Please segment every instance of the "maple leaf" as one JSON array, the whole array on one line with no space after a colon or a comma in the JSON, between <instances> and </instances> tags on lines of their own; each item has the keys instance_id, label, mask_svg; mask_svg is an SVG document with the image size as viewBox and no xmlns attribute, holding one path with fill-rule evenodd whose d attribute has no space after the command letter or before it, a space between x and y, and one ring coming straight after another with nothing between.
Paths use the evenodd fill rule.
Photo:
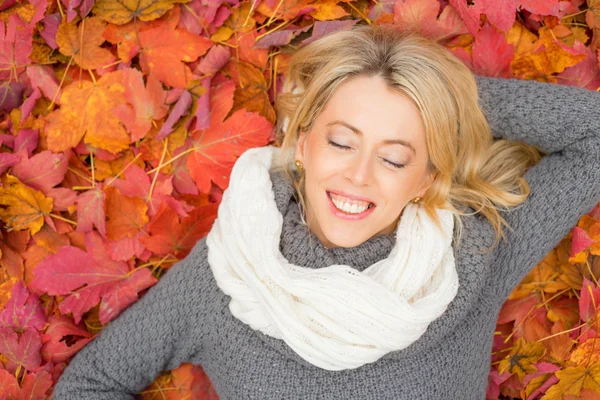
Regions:
<instances>
[{"instance_id":1,"label":"maple leaf","mask_svg":"<svg viewBox=\"0 0 600 400\"><path fill-rule=\"evenodd\" d=\"M309 13L317 8L312 2L312 0L281 0L277 1L271 0L272 1L267 0L261 2L259 6L255 10L264 15L271 16L275 19L282 19L286 22L302 15Z\"/></svg>"},{"instance_id":2,"label":"maple leaf","mask_svg":"<svg viewBox=\"0 0 600 400\"><path fill-rule=\"evenodd\" d=\"M494 27L486 22L483 27L474 36L474 40L472 48L472 65L475 72L484 76L508 78L512 78L513 74L511 68L511 63L514 58L514 45L507 43L505 36L499 32Z\"/></svg>"},{"instance_id":3,"label":"maple leaf","mask_svg":"<svg viewBox=\"0 0 600 400\"><path fill-rule=\"evenodd\" d=\"M20 160L20 159L17 155L8 153L0 153L0 174L1 174L7 169L17 164Z\"/></svg>"},{"instance_id":4,"label":"maple leaf","mask_svg":"<svg viewBox=\"0 0 600 400\"><path fill-rule=\"evenodd\" d=\"M440 7L440 3L436 0L408 0L396 2L394 6L394 25L403 30L409 29L418 31L425 36L436 40L445 39L468 32L467 28L455 9L451 6L446 6L438 18Z\"/></svg>"},{"instance_id":5,"label":"maple leaf","mask_svg":"<svg viewBox=\"0 0 600 400\"><path fill-rule=\"evenodd\" d=\"M39 301L38 297L34 294L30 294L27 288L21 280L14 285L11 298L0 313L0 323L5 326L23 331L30 328L34 328L38 330L43 330L46 324L46 317Z\"/></svg>"},{"instance_id":6,"label":"maple leaf","mask_svg":"<svg viewBox=\"0 0 600 400\"><path fill-rule=\"evenodd\" d=\"M11 173L17 177L23 183L48 195L49 190L64 180L64 177L68 167L68 161L69 157L64 154L55 154L48 150L46 150L32 156L30 159L24 156L18 164L13 167Z\"/></svg>"},{"instance_id":7,"label":"maple leaf","mask_svg":"<svg viewBox=\"0 0 600 400\"><path fill-rule=\"evenodd\" d=\"M239 81L240 85L243 89L236 90L234 97L234 101L231 112L234 112L240 109L245 108L247 112L256 112L274 125L276 119L276 115L268 96L267 92L267 83L263 74L257 68L250 64L245 62L240 62L237 64L239 73Z\"/></svg>"},{"instance_id":8,"label":"maple leaf","mask_svg":"<svg viewBox=\"0 0 600 400\"><path fill-rule=\"evenodd\" d=\"M534 342L527 342L522 338L518 338L509 355L506 356L500 363L498 367L498 372L502 374L505 370L517 375L522 381L525 377L525 376L537 371L535 364L545 353L546 349L542 343Z\"/></svg>"},{"instance_id":9,"label":"maple leaf","mask_svg":"<svg viewBox=\"0 0 600 400\"><path fill-rule=\"evenodd\" d=\"M60 311L64 314L71 312L75 323L79 324L84 313L99 303L99 321L104 324L118 316L121 312L138 299L138 293L157 282L149 269L145 268L134 270L125 262L112 260L107 254L109 245L100 237L98 233L92 231L85 234L85 245L87 252L72 246L62 246L57 253L49 256L40 263L34 271L35 278L31 281L31 286L52 296L60 295L66 296L59 306Z\"/></svg>"},{"instance_id":10,"label":"maple leaf","mask_svg":"<svg viewBox=\"0 0 600 400\"><path fill-rule=\"evenodd\" d=\"M337 4L340 0L327 0L314 3L310 5L316 9L312 11L308 14L317 20L323 21L330 20L334 20L350 15L346 10Z\"/></svg>"},{"instance_id":11,"label":"maple leaf","mask_svg":"<svg viewBox=\"0 0 600 400\"><path fill-rule=\"evenodd\" d=\"M142 21L150 21L159 18L168 11L173 8L176 3L186 3L191 0L99 0L94 5L92 11L101 18L116 25L122 25L136 18Z\"/></svg>"},{"instance_id":12,"label":"maple leaf","mask_svg":"<svg viewBox=\"0 0 600 400\"><path fill-rule=\"evenodd\" d=\"M207 193L210 189L210 182L213 181L224 190L228 186L230 171L236 158L249 148L267 145L272 125L266 119L254 113L249 113L242 109L235 112L221 124L199 132L195 136L194 150L187 159L186 165L192 178L202 193Z\"/></svg>"},{"instance_id":13,"label":"maple leaf","mask_svg":"<svg viewBox=\"0 0 600 400\"><path fill-rule=\"evenodd\" d=\"M579 345L571 354L569 360L577 365L581 365L583 366L588 365L591 363L600 363L600 338L589 338Z\"/></svg>"},{"instance_id":14,"label":"maple leaf","mask_svg":"<svg viewBox=\"0 0 600 400\"><path fill-rule=\"evenodd\" d=\"M133 237L149 220L147 213L148 208L144 200L136 197L123 196L116 187L108 186L104 188L106 195L105 207L108 220L106 224L107 234L109 240L118 240L125 237Z\"/></svg>"},{"instance_id":15,"label":"maple leaf","mask_svg":"<svg viewBox=\"0 0 600 400\"><path fill-rule=\"evenodd\" d=\"M22 183L14 176L8 174L2 177L2 187L0 187L0 204L8 207L4 209L0 209L0 217L10 229L22 230L29 229L33 235L39 231L44 223L44 217L51 212L53 205L53 198L47 198L39 191L28 187Z\"/></svg>"},{"instance_id":16,"label":"maple leaf","mask_svg":"<svg viewBox=\"0 0 600 400\"><path fill-rule=\"evenodd\" d=\"M309 25L303 28L294 28L282 30L271 32L257 40L254 46L256 48L267 49L273 46L282 46L290 43L291 40L302 32L308 31L312 27Z\"/></svg>"},{"instance_id":17,"label":"maple leaf","mask_svg":"<svg viewBox=\"0 0 600 400\"><path fill-rule=\"evenodd\" d=\"M112 160L104 161L106 160L95 160L95 179L98 181L102 181L109 177L114 177L121 173L129 163L134 163L139 166L144 167L144 162L140 158L135 156L130 148L129 148L120 153L119 157Z\"/></svg>"},{"instance_id":18,"label":"maple leaf","mask_svg":"<svg viewBox=\"0 0 600 400\"><path fill-rule=\"evenodd\" d=\"M125 70L124 84L125 88L124 94L126 99L132 105L122 104L113 109L113 114L117 115L130 133L132 142L136 141L144 137L150 129L154 120L162 119L168 113L168 106L165 102L166 98L166 93L156 75L152 74L148 77L147 85L144 86L142 73L136 69L130 68Z\"/></svg>"},{"instance_id":19,"label":"maple leaf","mask_svg":"<svg viewBox=\"0 0 600 400\"><path fill-rule=\"evenodd\" d=\"M531 53L518 55L511 63L511 67L515 75L525 79L539 79L550 82L556 82L556 78L552 74L561 72L567 67L573 66L586 58L587 54L577 54L574 50L567 47L559 41L555 40L550 30L544 27L539 29L540 37L535 44L535 50Z\"/></svg>"},{"instance_id":20,"label":"maple leaf","mask_svg":"<svg viewBox=\"0 0 600 400\"><path fill-rule=\"evenodd\" d=\"M600 313L600 288L596 286L585 277L584 276L579 303L579 312L581 319L585 322L590 321Z\"/></svg>"},{"instance_id":21,"label":"maple leaf","mask_svg":"<svg viewBox=\"0 0 600 400\"><path fill-rule=\"evenodd\" d=\"M7 81L16 80L20 74L31 61L29 58L33 48L32 42L34 25L29 25L22 21L16 13L8 17L6 25L4 23L0 24L0 81Z\"/></svg>"},{"instance_id":22,"label":"maple leaf","mask_svg":"<svg viewBox=\"0 0 600 400\"><path fill-rule=\"evenodd\" d=\"M66 56L72 56L74 61L82 68L87 69L96 69L113 61L115 56L107 49L100 47L105 40L102 36L102 32L106 29L106 24L100 18L94 17L89 17L82 20L79 26L75 23L71 22L62 22L59 26L56 36L56 42L59 47L59 51Z\"/></svg>"},{"instance_id":23,"label":"maple leaf","mask_svg":"<svg viewBox=\"0 0 600 400\"><path fill-rule=\"evenodd\" d=\"M94 339L94 336L86 330L74 325L72 320L64 315L55 316L51 314L48 319L48 327L42 335L41 333L42 345L41 354L44 360L52 362L56 364L67 361L89 342ZM72 338L76 338L81 338L73 342ZM65 339L71 338L69 344Z\"/></svg>"},{"instance_id":24,"label":"maple leaf","mask_svg":"<svg viewBox=\"0 0 600 400\"><path fill-rule=\"evenodd\" d=\"M103 75L95 84L89 81L74 82L63 89L62 106L47 116L48 123L46 130L48 148L54 152L61 152L76 147L83 137L85 143L115 153L127 148L131 139L118 119L111 111L115 107L126 102L124 95L124 88L121 83L123 74L120 70Z\"/></svg>"},{"instance_id":25,"label":"maple leaf","mask_svg":"<svg viewBox=\"0 0 600 400\"><path fill-rule=\"evenodd\" d=\"M171 197L173 191L172 176L166 177L160 173L153 185L148 175L143 169L136 165L131 165L124 173L126 179L115 179L114 185L122 195L141 198L147 203L149 216L152 217L157 213L160 205L166 202L172 204L180 215L185 215L187 210L183 203L176 200Z\"/></svg>"},{"instance_id":26,"label":"maple leaf","mask_svg":"<svg viewBox=\"0 0 600 400\"><path fill-rule=\"evenodd\" d=\"M600 29L600 0L586 0L589 7L586 13L586 21L587 25L591 28Z\"/></svg>"},{"instance_id":27,"label":"maple leaf","mask_svg":"<svg viewBox=\"0 0 600 400\"><path fill-rule=\"evenodd\" d=\"M563 399L565 395L570 395L579 396L583 389L590 389L600 394L600 363L594 363L587 367L583 366L567 367L555 373L559 380L557 384L549 388L544 396L544 400L558 400Z\"/></svg>"},{"instance_id":28,"label":"maple leaf","mask_svg":"<svg viewBox=\"0 0 600 400\"><path fill-rule=\"evenodd\" d=\"M154 218L148 228L151 235L140 239L147 249L156 254L166 255L172 253L176 258L181 259L187 256L198 240L207 235L217 215L218 204L212 203L197 207L186 216L180 220L176 211L165 203L162 203Z\"/></svg>"},{"instance_id":29,"label":"maple leaf","mask_svg":"<svg viewBox=\"0 0 600 400\"><path fill-rule=\"evenodd\" d=\"M41 346L41 340L39 334L33 329L27 329L20 336L8 327L0 326L0 354L4 354L11 361L24 367L29 370L33 370L40 366L41 362L40 350Z\"/></svg>"},{"instance_id":30,"label":"maple leaf","mask_svg":"<svg viewBox=\"0 0 600 400\"><path fill-rule=\"evenodd\" d=\"M174 7L159 20L154 21L140 30L137 39L134 35L121 43L120 54L121 58L126 57L130 58L139 52L139 61L143 72L148 75L155 74L157 79L169 86L176 88L186 88L192 78L191 68L184 63L194 61L209 50L214 43L206 38L192 34L183 29L176 28L179 21L180 13L179 7Z\"/></svg>"},{"instance_id":31,"label":"maple leaf","mask_svg":"<svg viewBox=\"0 0 600 400\"><path fill-rule=\"evenodd\" d=\"M106 193L98 187L96 189L88 190L77 197L77 220L78 224L76 230L79 232L83 233L91 231L95 225L100 234L106 239L106 222L105 205Z\"/></svg>"},{"instance_id":32,"label":"maple leaf","mask_svg":"<svg viewBox=\"0 0 600 400\"><path fill-rule=\"evenodd\" d=\"M47 371L41 370L33 373L27 373L23 379L23 382L21 388L21 394L15 398L27 399L46 398L47 396L46 392L49 390L53 382L51 374Z\"/></svg>"}]
</instances>

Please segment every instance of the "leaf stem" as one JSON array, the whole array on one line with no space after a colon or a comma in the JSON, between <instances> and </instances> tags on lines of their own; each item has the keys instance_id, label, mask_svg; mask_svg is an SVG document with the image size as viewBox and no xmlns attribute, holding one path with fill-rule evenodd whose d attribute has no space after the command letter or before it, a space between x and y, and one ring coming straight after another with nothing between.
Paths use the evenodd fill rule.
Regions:
<instances>
[{"instance_id":1,"label":"leaf stem","mask_svg":"<svg viewBox=\"0 0 600 400\"><path fill-rule=\"evenodd\" d=\"M150 206L154 208L152 201L152 195L157 179L159 173L162 166L167 149L168 145L168 138L167 136L164 140L164 145L162 154L159 163L158 167L157 167L149 190L148 197L147 201L150 202Z\"/></svg>"},{"instance_id":2,"label":"leaf stem","mask_svg":"<svg viewBox=\"0 0 600 400\"><path fill-rule=\"evenodd\" d=\"M119 173L112 178L111 179L107 184L106 182L106 186L110 186L121 174L123 174L126 169L140 157L142 153L140 152L126 165L123 168Z\"/></svg>"},{"instance_id":3,"label":"leaf stem","mask_svg":"<svg viewBox=\"0 0 600 400\"><path fill-rule=\"evenodd\" d=\"M61 81L56 91L50 104L47 109L50 110L53 106L55 102L57 96L63 84L65 78L67 74L69 68L74 58L73 54L70 58L66 68L61 79Z\"/></svg>"},{"instance_id":4,"label":"leaf stem","mask_svg":"<svg viewBox=\"0 0 600 400\"><path fill-rule=\"evenodd\" d=\"M589 8L582 10L578 12L572 14L566 15L560 19L562 20L576 16L584 13L590 10L589 9Z\"/></svg>"},{"instance_id":5,"label":"leaf stem","mask_svg":"<svg viewBox=\"0 0 600 400\"><path fill-rule=\"evenodd\" d=\"M57 214L51 213L49 213L50 216L63 221L71 224L77 226L77 222L70 220L61 216Z\"/></svg>"},{"instance_id":6,"label":"leaf stem","mask_svg":"<svg viewBox=\"0 0 600 400\"><path fill-rule=\"evenodd\" d=\"M192 148L186 150L179 154L175 156L161 166L161 168L175 161L179 158L183 156L196 150L194 147L190 147ZM157 167L147 172L149 174L157 170L159 168Z\"/></svg>"}]
</instances>

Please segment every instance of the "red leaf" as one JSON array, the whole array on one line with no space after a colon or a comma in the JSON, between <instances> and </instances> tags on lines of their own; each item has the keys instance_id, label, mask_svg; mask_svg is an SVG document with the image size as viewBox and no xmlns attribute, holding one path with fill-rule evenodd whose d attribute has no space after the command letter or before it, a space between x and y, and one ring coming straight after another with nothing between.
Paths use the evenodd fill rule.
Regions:
<instances>
[{"instance_id":1,"label":"red leaf","mask_svg":"<svg viewBox=\"0 0 600 400\"><path fill-rule=\"evenodd\" d=\"M102 236L106 239L106 223L105 202L106 196L105 192L98 187L98 188L87 191L78 196L77 203L77 218L78 224L76 230L81 233L90 232L94 225Z\"/></svg>"},{"instance_id":2,"label":"red leaf","mask_svg":"<svg viewBox=\"0 0 600 400\"><path fill-rule=\"evenodd\" d=\"M108 244L96 233L92 231L85 234L86 252L78 248L70 246L62 246L57 253L48 257L42 261L34 271L35 277L30 285L53 296L59 295L66 296L59 306L62 313L72 312L75 323L80 323L83 314L100 302L100 321L104 324L115 317L137 299L137 292L153 285L156 281L149 269L143 268L133 272L127 263L114 261L107 254Z\"/></svg>"},{"instance_id":3,"label":"red leaf","mask_svg":"<svg viewBox=\"0 0 600 400\"><path fill-rule=\"evenodd\" d=\"M600 310L600 288L596 286L584 276L580 295L579 304L579 310L581 319L586 322L593 318Z\"/></svg>"},{"instance_id":4,"label":"red leaf","mask_svg":"<svg viewBox=\"0 0 600 400\"><path fill-rule=\"evenodd\" d=\"M57 316L53 315L49 317L49 326L45 333L41 335L42 339L42 347L41 354L45 361L49 361L55 363L65 362L73 356L90 341L96 337L86 330L74 325L71 319L63 315ZM74 342L74 337L81 337ZM72 338L68 341L64 339L68 337Z\"/></svg>"},{"instance_id":5,"label":"red leaf","mask_svg":"<svg viewBox=\"0 0 600 400\"><path fill-rule=\"evenodd\" d=\"M478 74L485 76L508 78L514 77L510 68L511 62L514 58L514 45L506 43L505 35L489 24L485 23L481 30L476 34L472 49L472 64L474 71Z\"/></svg>"},{"instance_id":6,"label":"red leaf","mask_svg":"<svg viewBox=\"0 0 600 400\"><path fill-rule=\"evenodd\" d=\"M272 126L265 118L255 113L248 113L243 109L238 110L222 124L218 124L196 135L195 151L188 157L186 165L192 178L202 193L207 193L210 189L210 182L213 181L223 189L228 186L230 172L236 158L249 148L258 147L267 144Z\"/></svg>"},{"instance_id":7,"label":"red leaf","mask_svg":"<svg viewBox=\"0 0 600 400\"><path fill-rule=\"evenodd\" d=\"M8 359L17 364L21 365L28 370L34 370L40 366L42 360L40 355L41 341L40 335L33 329L28 329L19 336L10 327L0 326L0 353L4 354Z\"/></svg>"},{"instance_id":8,"label":"red leaf","mask_svg":"<svg viewBox=\"0 0 600 400\"><path fill-rule=\"evenodd\" d=\"M27 329L34 328L41 331L46 325L46 317L42 308L39 302L38 296L34 294L30 294L27 288L22 281L17 281L13 287L12 296L0 314L0 323L8 327L22 331Z\"/></svg>"},{"instance_id":9,"label":"red leaf","mask_svg":"<svg viewBox=\"0 0 600 400\"><path fill-rule=\"evenodd\" d=\"M190 251L199 239L205 236L210 230L217 215L218 204L213 203L197 207L186 217L179 220L177 213L170 207L163 203L152 222L149 225L150 237L142 237L141 240L148 249L154 253L164 255L171 253L178 259L184 258Z\"/></svg>"}]
</instances>

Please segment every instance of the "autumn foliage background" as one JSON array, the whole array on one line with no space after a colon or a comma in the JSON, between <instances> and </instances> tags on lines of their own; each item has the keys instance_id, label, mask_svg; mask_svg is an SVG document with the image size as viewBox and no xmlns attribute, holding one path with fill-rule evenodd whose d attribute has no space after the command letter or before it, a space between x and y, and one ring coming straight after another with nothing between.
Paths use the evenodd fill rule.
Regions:
<instances>
[{"instance_id":1,"label":"autumn foliage background","mask_svg":"<svg viewBox=\"0 0 600 400\"><path fill-rule=\"evenodd\" d=\"M414 29L441 41L479 75L536 80L599 90L600 0L517 0L513 1L455 0L356 1L268 0L120 0L0 0L0 362L0 398L49 399L53 386L70 359L109 323L141 296L210 229L235 159L248 148L267 145L274 139L275 101L292 51L328 33L358 24L390 24L402 29ZM600 207L585 215L567 237L515 289L499 314L489 377L488 398L600 399L600 260ZM184 364L174 371L165 371L138 397L146 399L217 399L202 367Z\"/></svg>"}]
</instances>

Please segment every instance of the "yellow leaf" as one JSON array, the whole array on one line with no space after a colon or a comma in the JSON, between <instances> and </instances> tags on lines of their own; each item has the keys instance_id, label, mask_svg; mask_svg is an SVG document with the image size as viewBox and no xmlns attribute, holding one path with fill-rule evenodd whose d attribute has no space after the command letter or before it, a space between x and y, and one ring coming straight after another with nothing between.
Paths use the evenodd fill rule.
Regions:
<instances>
[{"instance_id":1,"label":"yellow leaf","mask_svg":"<svg viewBox=\"0 0 600 400\"><path fill-rule=\"evenodd\" d=\"M335 20L345 16L351 15L342 8L342 7L337 4L338 0L328 0L326 1L321 1L311 4L311 6L315 7L315 10L310 12L309 15L318 20L324 21L327 20Z\"/></svg>"},{"instance_id":2,"label":"yellow leaf","mask_svg":"<svg viewBox=\"0 0 600 400\"><path fill-rule=\"evenodd\" d=\"M537 371L535 364L540 358L544 356L546 349L542 343L536 342L526 342L523 338L519 338L513 347L510 354L505 357L500 363L498 367L498 372L501 374L508 370L512 374L517 374L521 381L522 382L525 376Z\"/></svg>"},{"instance_id":3,"label":"yellow leaf","mask_svg":"<svg viewBox=\"0 0 600 400\"><path fill-rule=\"evenodd\" d=\"M541 399L542 400L562 400L565 395L573 395L578 396L583 388L589 389L600 393L600 363L596 363L587 368L584 366L568 367L562 370L556 372L556 376L559 378L559 382L549 388Z\"/></svg>"},{"instance_id":4,"label":"yellow leaf","mask_svg":"<svg viewBox=\"0 0 600 400\"><path fill-rule=\"evenodd\" d=\"M173 8L176 3L186 3L191 0L98 0L93 7L93 11L95 15L106 21L117 25L121 25L130 21L136 16L138 20L145 21L150 21L159 18L168 11Z\"/></svg>"},{"instance_id":5,"label":"yellow leaf","mask_svg":"<svg viewBox=\"0 0 600 400\"><path fill-rule=\"evenodd\" d=\"M217 29L217 30L210 38L211 41L216 42L224 42L226 41L233 35L234 31L230 28L226 26L222 26Z\"/></svg>"},{"instance_id":6,"label":"yellow leaf","mask_svg":"<svg viewBox=\"0 0 600 400\"><path fill-rule=\"evenodd\" d=\"M50 213L53 207L53 199L45 197L43 193L27 186L20 182L19 179L9 174L2 178L3 185L0 189L0 204L8 207L0 210L0 217L11 230L21 230L30 229L32 235L40 230L44 223L44 216Z\"/></svg>"}]
</instances>

